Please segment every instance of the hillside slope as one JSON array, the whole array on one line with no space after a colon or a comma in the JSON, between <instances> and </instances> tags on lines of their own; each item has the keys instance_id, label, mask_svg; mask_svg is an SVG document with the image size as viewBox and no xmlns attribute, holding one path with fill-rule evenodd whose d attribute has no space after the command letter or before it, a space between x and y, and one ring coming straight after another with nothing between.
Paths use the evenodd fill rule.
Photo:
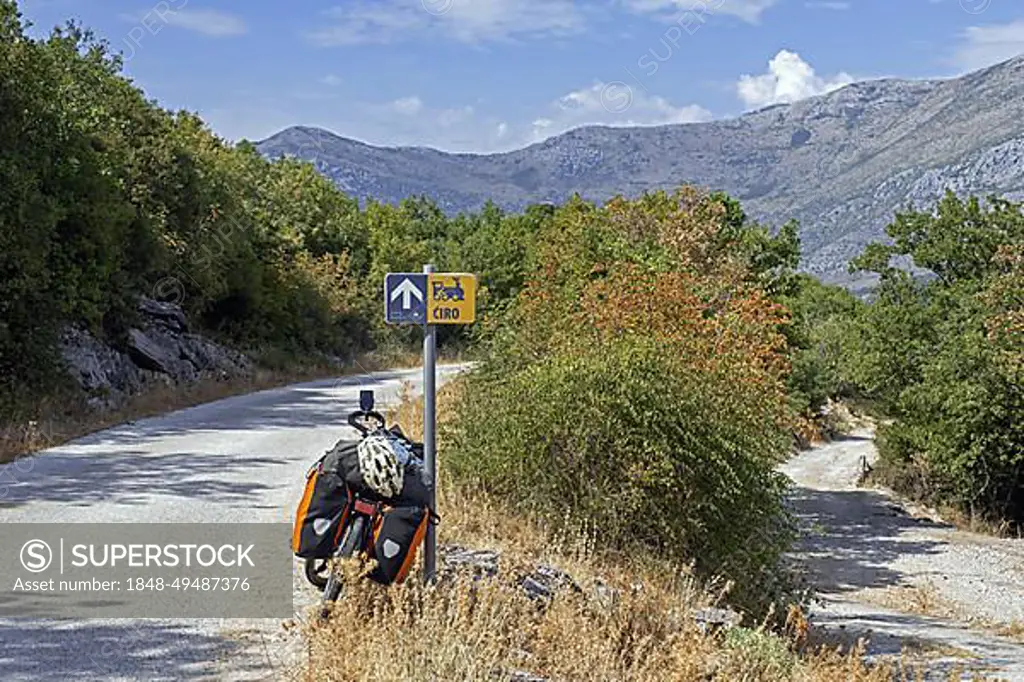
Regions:
<instances>
[{"instance_id":1,"label":"hillside slope","mask_svg":"<svg viewBox=\"0 0 1024 682\"><path fill-rule=\"evenodd\" d=\"M741 200L751 216L777 224L796 217L803 226L807 270L841 281L846 261L868 241L878 238L894 210L908 203L930 203L948 187L964 192L1024 196L1024 56L956 79L923 81L888 79L857 83L827 95L765 109L731 120L653 127L583 127L517 151L492 155L452 154L424 148L383 148L370 146L314 128L293 127L257 144L266 156L294 155L312 161L339 186L355 196L393 202L415 193L429 196L448 212L476 209L489 199L513 211L533 202L562 201L575 192L599 202L621 192L629 197L650 189L693 183L727 191Z\"/></svg>"}]
</instances>

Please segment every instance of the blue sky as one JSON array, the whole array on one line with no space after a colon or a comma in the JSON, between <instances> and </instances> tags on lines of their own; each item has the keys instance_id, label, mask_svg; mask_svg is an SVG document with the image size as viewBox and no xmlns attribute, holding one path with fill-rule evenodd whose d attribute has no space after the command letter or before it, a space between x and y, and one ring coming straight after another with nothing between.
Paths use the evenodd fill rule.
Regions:
<instances>
[{"instance_id":1,"label":"blue sky","mask_svg":"<svg viewBox=\"0 0 1024 682\"><path fill-rule=\"evenodd\" d=\"M851 81L891 76L914 78L950 77L1024 53L1024 3L1019 0L437 0L249 0L241 3L222 0L21 0L22 12L39 33L74 16L124 53L127 73L152 97L168 108L196 110L226 139L261 139L291 124L317 125L376 145L428 145L445 150L486 152L516 148L583 124L644 125L732 117L752 109L826 92Z\"/></svg>"}]
</instances>

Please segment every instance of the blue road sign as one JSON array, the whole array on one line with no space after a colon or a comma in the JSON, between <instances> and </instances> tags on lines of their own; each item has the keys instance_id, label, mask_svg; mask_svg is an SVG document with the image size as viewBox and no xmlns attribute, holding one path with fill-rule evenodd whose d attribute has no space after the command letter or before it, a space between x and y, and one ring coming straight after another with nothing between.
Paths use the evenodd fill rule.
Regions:
<instances>
[{"instance_id":1,"label":"blue road sign","mask_svg":"<svg viewBox=\"0 0 1024 682\"><path fill-rule=\"evenodd\" d=\"M385 321L389 324L425 324L427 317L427 285L428 275L419 273L387 273L385 279Z\"/></svg>"}]
</instances>

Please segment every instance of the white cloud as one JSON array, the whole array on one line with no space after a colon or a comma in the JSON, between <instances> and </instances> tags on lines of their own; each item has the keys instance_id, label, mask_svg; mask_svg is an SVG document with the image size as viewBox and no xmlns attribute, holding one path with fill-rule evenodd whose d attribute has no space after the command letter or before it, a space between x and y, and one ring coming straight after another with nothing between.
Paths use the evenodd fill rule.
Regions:
<instances>
[{"instance_id":1,"label":"white cloud","mask_svg":"<svg viewBox=\"0 0 1024 682\"><path fill-rule=\"evenodd\" d=\"M237 16L216 10L207 9L172 10L162 15L168 24L210 36L218 37L246 34L247 28L243 20Z\"/></svg>"},{"instance_id":2,"label":"white cloud","mask_svg":"<svg viewBox=\"0 0 1024 682\"><path fill-rule=\"evenodd\" d=\"M708 6L713 7L720 2L722 4L715 10L719 13L735 16L749 23L757 23L761 20L761 15L769 8L776 4L777 0L713 0ZM699 3L691 3L696 5Z\"/></svg>"},{"instance_id":3,"label":"white cloud","mask_svg":"<svg viewBox=\"0 0 1024 682\"><path fill-rule=\"evenodd\" d=\"M528 141L535 142L580 126L591 125L624 126L638 126L696 122L710 120L712 114L702 107L695 105L675 106L663 97L652 95L634 86L621 82L604 83L599 81L588 87L569 92L548 105L546 114L533 122Z\"/></svg>"},{"instance_id":4,"label":"white cloud","mask_svg":"<svg viewBox=\"0 0 1024 682\"><path fill-rule=\"evenodd\" d=\"M467 43L567 34L579 31L584 23L580 12L571 0L354 0L344 5L333 7L323 13L324 25L307 33L307 38L316 45L327 46L396 42L416 34L429 35L439 34Z\"/></svg>"},{"instance_id":5,"label":"white cloud","mask_svg":"<svg viewBox=\"0 0 1024 682\"><path fill-rule=\"evenodd\" d=\"M623 0L626 6L636 12L643 13L662 13L668 20L676 21L691 13L701 17L705 15L712 16L720 14L734 16L748 23L755 24L759 23L764 12L776 4L779 0Z\"/></svg>"},{"instance_id":6,"label":"white cloud","mask_svg":"<svg viewBox=\"0 0 1024 682\"><path fill-rule=\"evenodd\" d=\"M839 11L844 11L850 9L851 5L850 2L834 0L818 0L814 1L809 1L805 3L805 7L812 9L825 9Z\"/></svg>"},{"instance_id":7,"label":"white cloud","mask_svg":"<svg viewBox=\"0 0 1024 682\"><path fill-rule=\"evenodd\" d=\"M986 67L1006 60L1024 53L1024 18L1005 24L997 24L968 27L961 36L961 43L956 49L952 58L953 65L964 71L970 71Z\"/></svg>"},{"instance_id":8,"label":"white cloud","mask_svg":"<svg viewBox=\"0 0 1024 682\"><path fill-rule=\"evenodd\" d=\"M410 96L397 99L391 103L391 107L397 112L404 115L414 115L420 112L423 108L423 102L418 96Z\"/></svg>"},{"instance_id":9,"label":"white cloud","mask_svg":"<svg viewBox=\"0 0 1024 682\"><path fill-rule=\"evenodd\" d=\"M329 74L320 79L321 83L330 87L336 87L342 84L342 79L338 76L334 74Z\"/></svg>"},{"instance_id":10,"label":"white cloud","mask_svg":"<svg viewBox=\"0 0 1024 682\"><path fill-rule=\"evenodd\" d=\"M463 107L449 108L440 110L437 115L437 121L439 125L445 127L457 125L471 120L475 115L475 111L474 107L468 105Z\"/></svg>"},{"instance_id":11,"label":"white cloud","mask_svg":"<svg viewBox=\"0 0 1024 682\"><path fill-rule=\"evenodd\" d=\"M343 5L337 5L321 13L321 25L305 33L311 43L323 46L393 43L416 36L442 36L466 43L475 43L570 35L581 32L592 16L606 16L605 12L615 4L637 14L655 14L668 21L677 21L688 13L695 22L716 15L729 15L752 24L759 23L765 11L777 4L781 0L604 0L591 6L572 0L351 0ZM834 1L820 3L827 5L846 4Z\"/></svg>"},{"instance_id":12,"label":"white cloud","mask_svg":"<svg viewBox=\"0 0 1024 682\"><path fill-rule=\"evenodd\" d=\"M856 79L843 71L829 79L818 76L812 66L805 61L796 53L782 49L769 63L768 72L760 75L742 75L736 85L737 94L747 107L755 109L774 104L787 103L830 92L851 83Z\"/></svg>"},{"instance_id":13,"label":"white cloud","mask_svg":"<svg viewBox=\"0 0 1024 682\"><path fill-rule=\"evenodd\" d=\"M216 10L192 9L173 9L165 2L161 2L148 11L135 13L123 13L117 16L123 21L136 24L125 41L141 46L140 41L145 38L146 33L156 35L167 26L176 27L214 37L224 37L244 34L248 30L244 21L238 16Z\"/></svg>"}]
</instances>

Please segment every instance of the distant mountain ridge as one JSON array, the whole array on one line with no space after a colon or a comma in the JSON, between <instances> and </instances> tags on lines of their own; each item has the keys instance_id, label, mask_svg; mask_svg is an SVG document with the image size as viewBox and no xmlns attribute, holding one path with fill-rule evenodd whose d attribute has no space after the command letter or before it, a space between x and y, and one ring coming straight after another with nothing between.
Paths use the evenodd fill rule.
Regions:
<instances>
[{"instance_id":1,"label":"distant mountain ridge","mask_svg":"<svg viewBox=\"0 0 1024 682\"><path fill-rule=\"evenodd\" d=\"M909 203L927 207L949 187L960 193L1007 195L1019 199L1024 197L1024 57L1020 57L955 79L916 81L888 79L855 83L834 92L787 105L777 105L728 120L649 127L583 127L513 152L494 154L454 154L427 148L386 148L367 145L315 128L291 127L256 145L268 157L290 155L309 160L351 195L394 203L410 195L429 195L448 213L477 209L489 199L510 211L543 201L560 202L576 192L594 201L689 183L725 191L739 199L750 216L776 226L793 217L801 221L806 269L832 281L844 281L845 263L868 242L881 237L894 212Z\"/></svg>"}]
</instances>

